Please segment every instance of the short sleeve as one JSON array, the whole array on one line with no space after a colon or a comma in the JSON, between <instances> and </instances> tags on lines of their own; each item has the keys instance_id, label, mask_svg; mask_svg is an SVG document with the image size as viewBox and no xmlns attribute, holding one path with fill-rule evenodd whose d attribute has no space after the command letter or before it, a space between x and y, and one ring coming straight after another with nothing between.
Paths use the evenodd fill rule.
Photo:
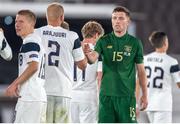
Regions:
<instances>
[{"instance_id":1,"label":"short sleeve","mask_svg":"<svg viewBox=\"0 0 180 124\"><path fill-rule=\"evenodd\" d=\"M137 50L135 58L135 63L139 64L143 63L143 48L142 44L140 40L138 40L137 43Z\"/></svg>"}]
</instances>

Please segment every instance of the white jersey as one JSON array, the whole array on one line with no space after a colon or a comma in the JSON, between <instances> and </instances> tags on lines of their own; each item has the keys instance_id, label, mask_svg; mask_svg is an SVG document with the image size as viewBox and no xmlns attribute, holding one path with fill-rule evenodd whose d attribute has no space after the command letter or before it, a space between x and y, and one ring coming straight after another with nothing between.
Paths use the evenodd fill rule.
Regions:
<instances>
[{"instance_id":1,"label":"white jersey","mask_svg":"<svg viewBox=\"0 0 180 124\"><path fill-rule=\"evenodd\" d=\"M12 51L9 45L4 36L3 32L0 31L0 54L3 59L7 60L11 60L12 58Z\"/></svg>"},{"instance_id":2,"label":"white jersey","mask_svg":"<svg viewBox=\"0 0 180 124\"><path fill-rule=\"evenodd\" d=\"M97 102L97 88L98 90L97 79L98 63L98 61L97 61L93 64L87 64L87 66L85 70L80 70L74 63L74 79L72 95L72 101L77 102L87 102L89 103L90 101L95 102ZM94 47L91 43L90 45L91 49L94 49Z\"/></svg>"},{"instance_id":3,"label":"white jersey","mask_svg":"<svg viewBox=\"0 0 180 124\"><path fill-rule=\"evenodd\" d=\"M37 29L36 30L36 31L41 37L45 46L46 54L47 54L46 71L46 81L45 86L47 94L48 95L59 96L70 97L71 95L73 79L73 62L83 60L85 56L84 55L79 38L77 34L75 32L64 29L61 27L53 27L49 25L48 25Z\"/></svg>"},{"instance_id":4,"label":"white jersey","mask_svg":"<svg viewBox=\"0 0 180 124\"><path fill-rule=\"evenodd\" d=\"M24 101L41 101L46 102L47 100L46 93L44 88L45 78L45 52L42 46L42 42L40 37L37 35L33 33L29 35L23 39L23 43L20 50L18 58L19 60L19 76L23 73L28 66L28 63L34 61L38 62L39 64L38 71L35 73L25 82L19 87L20 93L19 93L21 97L20 96L19 100Z\"/></svg>"},{"instance_id":5,"label":"white jersey","mask_svg":"<svg viewBox=\"0 0 180 124\"><path fill-rule=\"evenodd\" d=\"M149 54L144 57L144 63L148 80L148 106L146 110L149 111L172 111L172 83L175 83L180 82L180 75L178 61L165 53L160 53L154 52L150 54Z\"/></svg>"}]
</instances>

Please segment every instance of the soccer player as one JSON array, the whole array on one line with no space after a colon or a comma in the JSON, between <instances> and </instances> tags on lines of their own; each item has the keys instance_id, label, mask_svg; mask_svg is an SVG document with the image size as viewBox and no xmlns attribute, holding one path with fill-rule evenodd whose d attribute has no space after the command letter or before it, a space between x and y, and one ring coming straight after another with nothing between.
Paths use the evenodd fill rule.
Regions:
<instances>
[{"instance_id":1,"label":"soccer player","mask_svg":"<svg viewBox=\"0 0 180 124\"><path fill-rule=\"evenodd\" d=\"M47 94L47 122L50 123L63 123L70 122L70 103L72 87L73 79L73 64L72 64L75 60L76 65L81 69L85 69L87 64L87 61L83 52L80 41L78 36L75 32L65 29L60 26L61 24L64 20L64 11L63 6L62 6L58 3L54 3L50 4L47 9L47 14L46 12L47 17L48 25L40 28L35 31L41 36L41 37L45 46L46 54L47 54L46 69L46 80L45 87Z\"/></svg>"},{"instance_id":2,"label":"soccer player","mask_svg":"<svg viewBox=\"0 0 180 124\"><path fill-rule=\"evenodd\" d=\"M148 99L149 103L147 109L147 114L150 122L153 123L172 123L172 83L176 83L180 89L180 72L178 62L176 59L170 56L166 53L168 49L168 38L166 34L167 33L157 31L155 32L154 32L150 35L149 39L152 45L155 49L155 51L145 56L144 62L148 80Z\"/></svg>"},{"instance_id":3,"label":"soccer player","mask_svg":"<svg viewBox=\"0 0 180 124\"><path fill-rule=\"evenodd\" d=\"M140 83L142 90L141 104L142 110L146 108L148 103L147 102L147 86L146 82L147 80L144 67L143 60L143 51L141 41L127 33L127 29L130 22L130 13L128 9L124 7L120 6L114 9L112 13L112 17L111 21L112 21L113 32L103 36L98 41L95 47L95 51L90 49L89 45L84 45L84 51L89 63L94 63L101 54L102 57L103 69L102 84L101 82L99 101L99 118L98 122L103 123L126 123L137 122L136 117L136 106L135 92L136 76L136 72L135 65L137 66L137 70Z\"/></svg>"},{"instance_id":4,"label":"soccer player","mask_svg":"<svg viewBox=\"0 0 180 124\"><path fill-rule=\"evenodd\" d=\"M2 28L0 28L0 56L4 59L8 61L10 61L12 58L12 52L11 48L6 40L6 38L4 36Z\"/></svg>"},{"instance_id":5,"label":"soccer player","mask_svg":"<svg viewBox=\"0 0 180 124\"><path fill-rule=\"evenodd\" d=\"M61 27L65 29L70 30L68 22L64 21L61 23Z\"/></svg>"},{"instance_id":6,"label":"soccer player","mask_svg":"<svg viewBox=\"0 0 180 124\"><path fill-rule=\"evenodd\" d=\"M46 108L47 102L46 104L47 99L45 89L44 90L45 74L44 70L45 64L45 53L42 46L41 38L37 35L34 32L34 28L36 21L36 17L34 13L29 10L21 10L17 13L15 21L15 26L16 34L22 38L23 39L23 43L20 49L19 56L18 54L19 64L19 75L11 84L6 90L6 95L12 97L18 97L18 99L15 110L16 112L15 123L38 123L42 122L45 123L46 121Z\"/></svg>"},{"instance_id":7,"label":"soccer player","mask_svg":"<svg viewBox=\"0 0 180 124\"><path fill-rule=\"evenodd\" d=\"M98 90L97 73L102 73L102 70L98 70L98 61L94 62L96 63L90 65L88 64L85 70L81 71L83 70L78 69L76 65L74 63L74 81L72 95L71 106L71 110L72 122L75 123L97 123L97 117L98 103L98 99L97 94L98 96ZM94 49L94 46L99 38L101 36L104 34L104 30L101 25L97 22L93 21L90 21L86 23L81 30L84 40L82 42L82 47L84 43L85 44L89 44L91 47L91 49Z\"/></svg>"}]
</instances>

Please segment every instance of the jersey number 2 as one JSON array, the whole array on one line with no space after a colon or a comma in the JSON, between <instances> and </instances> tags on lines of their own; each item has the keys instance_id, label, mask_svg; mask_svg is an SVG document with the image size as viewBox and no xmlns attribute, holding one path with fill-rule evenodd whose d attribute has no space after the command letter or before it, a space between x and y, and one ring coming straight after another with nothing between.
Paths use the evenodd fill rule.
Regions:
<instances>
[{"instance_id":1,"label":"jersey number 2","mask_svg":"<svg viewBox=\"0 0 180 124\"><path fill-rule=\"evenodd\" d=\"M60 46L57 41L53 41L49 40L48 43L48 47L52 48L55 47L55 49L52 49L55 51L51 51L48 55L48 65L51 66L57 66L57 68L59 64L59 60L55 60L53 61L52 57L56 57L57 56L58 57L60 53Z\"/></svg>"}]
</instances>

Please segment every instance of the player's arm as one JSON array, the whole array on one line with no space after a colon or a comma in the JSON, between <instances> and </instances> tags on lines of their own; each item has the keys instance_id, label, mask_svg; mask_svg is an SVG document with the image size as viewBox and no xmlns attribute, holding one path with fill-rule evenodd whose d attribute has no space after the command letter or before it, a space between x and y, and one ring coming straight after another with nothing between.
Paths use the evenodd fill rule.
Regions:
<instances>
[{"instance_id":1,"label":"player's arm","mask_svg":"<svg viewBox=\"0 0 180 124\"><path fill-rule=\"evenodd\" d=\"M139 79L137 77L136 82L136 95L135 93L136 97L136 116L139 117L140 112L139 111L139 107L138 103L139 103L140 92L140 88Z\"/></svg>"},{"instance_id":2,"label":"player's arm","mask_svg":"<svg viewBox=\"0 0 180 124\"><path fill-rule=\"evenodd\" d=\"M84 59L76 62L75 63L78 67L79 69L84 70L85 69L87 65L87 61L86 56Z\"/></svg>"},{"instance_id":3,"label":"player's arm","mask_svg":"<svg viewBox=\"0 0 180 124\"><path fill-rule=\"evenodd\" d=\"M177 83L178 88L180 88L180 82Z\"/></svg>"},{"instance_id":4,"label":"player's arm","mask_svg":"<svg viewBox=\"0 0 180 124\"><path fill-rule=\"evenodd\" d=\"M5 93L7 96L18 97L19 97L18 88L18 86L22 85L23 83L27 81L31 76L32 78L32 76L38 69L38 65L39 63L35 61L31 61L33 62L29 62L28 66L22 74L12 82L10 86L7 88Z\"/></svg>"},{"instance_id":5,"label":"player's arm","mask_svg":"<svg viewBox=\"0 0 180 124\"><path fill-rule=\"evenodd\" d=\"M84 54L83 49L81 45L81 40L80 42L79 38L77 34L75 34L75 37L78 37L74 40L73 51L74 52L72 52L75 63L79 69L84 70L86 68L87 64L87 60Z\"/></svg>"},{"instance_id":6,"label":"player's arm","mask_svg":"<svg viewBox=\"0 0 180 124\"><path fill-rule=\"evenodd\" d=\"M102 76L102 65L103 67L102 63L102 59L100 55L98 59L97 72L97 77L98 85L98 89L100 89Z\"/></svg>"},{"instance_id":7,"label":"player's arm","mask_svg":"<svg viewBox=\"0 0 180 124\"><path fill-rule=\"evenodd\" d=\"M142 90L142 95L140 99L141 110L142 110L146 109L148 104L147 95L147 79L145 71L144 64L137 64L138 77L140 86Z\"/></svg>"},{"instance_id":8,"label":"player's arm","mask_svg":"<svg viewBox=\"0 0 180 124\"><path fill-rule=\"evenodd\" d=\"M6 42L6 38L4 36L3 31L0 27L0 54L2 58L8 61L10 61L12 58L12 51L7 41Z\"/></svg>"},{"instance_id":9,"label":"player's arm","mask_svg":"<svg viewBox=\"0 0 180 124\"><path fill-rule=\"evenodd\" d=\"M96 63L94 62L98 59L99 55L98 52L95 51L91 49L90 48L89 44L84 44L83 48L84 52L89 64L91 64Z\"/></svg>"},{"instance_id":10,"label":"player's arm","mask_svg":"<svg viewBox=\"0 0 180 124\"><path fill-rule=\"evenodd\" d=\"M177 60L176 59L174 66L173 64L170 68L170 72L175 83L177 84L178 88L180 88L180 68Z\"/></svg>"}]
</instances>

